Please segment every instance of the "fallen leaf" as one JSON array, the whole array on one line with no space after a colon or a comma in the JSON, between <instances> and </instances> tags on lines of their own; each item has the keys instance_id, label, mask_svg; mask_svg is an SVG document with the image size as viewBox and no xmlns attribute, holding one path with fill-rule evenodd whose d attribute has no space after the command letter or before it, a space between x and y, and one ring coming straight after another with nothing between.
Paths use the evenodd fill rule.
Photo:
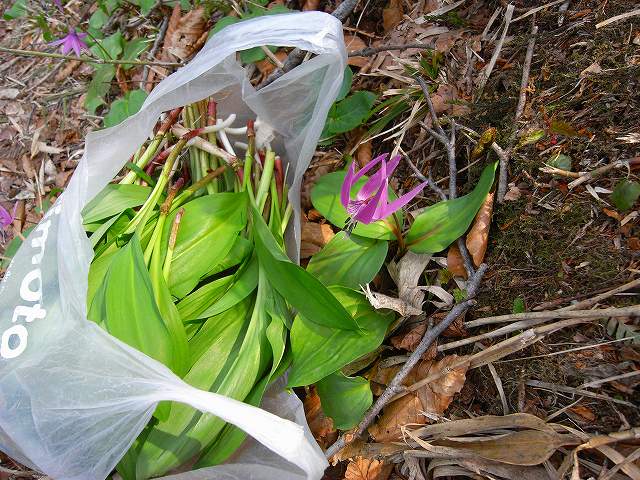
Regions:
<instances>
[{"instance_id":1,"label":"fallen leaf","mask_svg":"<svg viewBox=\"0 0 640 480\"><path fill-rule=\"evenodd\" d=\"M402 349L411 352L415 350L421 341L426 331L427 326L426 322L420 322L406 332L395 336L391 338L391 342L394 347L398 349ZM432 344L422 356L421 358L426 361L435 359L437 355L437 341Z\"/></svg>"},{"instance_id":2,"label":"fallen leaf","mask_svg":"<svg viewBox=\"0 0 640 480\"><path fill-rule=\"evenodd\" d=\"M402 427L410 424L425 425L429 420L428 415L442 415L453 400L454 395L460 392L464 384L469 363L452 367L461 359L456 355L449 355L437 362L429 361L419 363L410 373L405 381L406 386L441 372L447 372L417 391L406 395L386 406L379 420L368 431L377 442L398 441L402 436Z\"/></svg>"},{"instance_id":3,"label":"fallen leaf","mask_svg":"<svg viewBox=\"0 0 640 480\"><path fill-rule=\"evenodd\" d=\"M601 73L602 73L602 69L598 62L594 62L588 67L581 71L579 77L582 78L589 76L590 74L597 75Z\"/></svg>"},{"instance_id":4,"label":"fallen leaf","mask_svg":"<svg viewBox=\"0 0 640 480\"><path fill-rule=\"evenodd\" d=\"M372 142L370 138L369 140L359 145L356 152L356 160L360 168L363 168L366 164L370 162L372 158Z\"/></svg>"},{"instance_id":5,"label":"fallen leaf","mask_svg":"<svg viewBox=\"0 0 640 480\"><path fill-rule=\"evenodd\" d=\"M640 239L637 237L632 237L627 240L628 245L630 249L636 251L640 250Z\"/></svg>"},{"instance_id":6,"label":"fallen leaf","mask_svg":"<svg viewBox=\"0 0 640 480\"><path fill-rule=\"evenodd\" d=\"M387 480L393 470L393 465L374 459L368 459L359 457L349 463L343 478L346 480Z\"/></svg>"},{"instance_id":7,"label":"fallen leaf","mask_svg":"<svg viewBox=\"0 0 640 480\"><path fill-rule=\"evenodd\" d=\"M345 47L348 53L364 49L366 46L365 42L359 37L357 35L349 34L345 34L344 39ZM349 57L347 63L354 66L358 67L362 67L367 64L369 60L365 57L357 56L359 57Z\"/></svg>"},{"instance_id":8,"label":"fallen leaf","mask_svg":"<svg viewBox=\"0 0 640 480\"><path fill-rule=\"evenodd\" d=\"M262 60L255 63L257 68L261 74L263 79L270 75L274 71L276 66L270 58L266 58ZM288 57L287 53L283 50L278 50L275 54L276 58L282 62Z\"/></svg>"},{"instance_id":9,"label":"fallen leaf","mask_svg":"<svg viewBox=\"0 0 640 480\"><path fill-rule=\"evenodd\" d=\"M487 247L492 215L495 191L488 194L485 200L477 213L473 224L469 232L466 237L465 243L475 266L477 267L483 262ZM447 269L456 276L467 278L467 274L461 254L458 245L454 244L448 249L447 262Z\"/></svg>"},{"instance_id":10,"label":"fallen leaf","mask_svg":"<svg viewBox=\"0 0 640 480\"><path fill-rule=\"evenodd\" d=\"M589 408L581 405L579 405L569 408L569 411L574 413L579 416L588 421L591 422L595 421L596 417L595 413Z\"/></svg>"},{"instance_id":11,"label":"fallen leaf","mask_svg":"<svg viewBox=\"0 0 640 480\"><path fill-rule=\"evenodd\" d=\"M383 9L383 27L385 32L389 32L391 30L401 22L403 18L403 11L402 0L390 0L388 6Z\"/></svg>"},{"instance_id":12,"label":"fallen leaf","mask_svg":"<svg viewBox=\"0 0 640 480\"><path fill-rule=\"evenodd\" d=\"M480 208L476 216L473 224L465 242L471 256L476 267L482 263L486 252L492 215L494 199L494 192L489 194Z\"/></svg>"},{"instance_id":13,"label":"fallen leaf","mask_svg":"<svg viewBox=\"0 0 640 480\"><path fill-rule=\"evenodd\" d=\"M301 232L301 258L307 258L320 251L322 247L328 243L335 235L330 225L311 222L303 222Z\"/></svg>"},{"instance_id":14,"label":"fallen leaf","mask_svg":"<svg viewBox=\"0 0 640 480\"><path fill-rule=\"evenodd\" d=\"M371 291L368 285L363 288L363 292L371 305L376 309L390 309L395 311L404 317L423 314L422 309L414 307L413 305L400 298L393 297L380 293Z\"/></svg>"},{"instance_id":15,"label":"fallen leaf","mask_svg":"<svg viewBox=\"0 0 640 480\"><path fill-rule=\"evenodd\" d=\"M319 4L320 4L320 0L306 0L303 5L302 9L303 11L318 10Z\"/></svg>"},{"instance_id":16,"label":"fallen leaf","mask_svg":"<svg viewBox=\"0 0 640 480\"><path fill-rule=\"evenodd\" d=\"M333 426L333 420L325 415L322 409L320 398L314 386L312 387L303 402L303 406L307 422L312 433L315 439L323 449L329 446L337 439L338 435L336 430Z\"/></svg>"},{"instance_id":17,"label":"fallen leaf","mask_svg":"<svg viewBox=\"0 0 640 480\"><path fill-rule=\"evenodd\" d=\"M443 331L442 336L452 338L462 338L467 337L468 333L464 325L464 321L466 316L466 311L460 315L456 317L452 323ZM439 312L433 314L431 318L434 320L434 324L437 325L447 316L448 312Z\"/></svg>"}]
</instances>

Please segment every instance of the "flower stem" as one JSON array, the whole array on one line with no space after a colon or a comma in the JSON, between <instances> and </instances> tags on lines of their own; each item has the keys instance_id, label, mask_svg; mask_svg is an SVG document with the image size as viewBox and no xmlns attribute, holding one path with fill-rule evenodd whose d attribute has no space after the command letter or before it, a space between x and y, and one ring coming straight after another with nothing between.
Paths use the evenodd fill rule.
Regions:
<instances>
[{"instance_id":1,"label":"flower stem","mask_svg":"<svg viewBox=\"0 0 640 480\"><path fill-rule=\"evenodd\" d=\"M178 232L181 220L184 213L184 208L180 208L175 217L173 221L170 235L166 258L163 269L163 277L168 284L168 282L172 259L175 247Z\"/></svg>"},{"instance_id":2,"label":"flower stem","mask_svg":"<svg viewBox=\"0 0 640 480\"><path fill-rule=\"evenodd\" d=\"M259 211L263 210L265 205L274 170L275 162L275 152L269 149L266 153L263 168L262 174L256 195L256 201Z\"/></svg>"}]
</instances>

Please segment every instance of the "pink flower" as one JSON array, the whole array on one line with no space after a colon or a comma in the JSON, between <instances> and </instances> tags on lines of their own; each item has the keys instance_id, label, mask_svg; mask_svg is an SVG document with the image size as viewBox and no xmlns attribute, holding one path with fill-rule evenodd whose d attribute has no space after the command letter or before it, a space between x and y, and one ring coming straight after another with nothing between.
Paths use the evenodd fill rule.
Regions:
<instances>
[{"instance_id":1,"label":"pink flower","mask_svg":"<svg viewBox=\"0 0 640 480\"><path fill-rule=\"evenodd\" d=\"M70 29L68 34L64 37L58 40L49 43L49 45L56 46L61 45L61 50L62 54L67 54L73 50L78 58L82 50L88 50L88 47L84 41L84 38L88 35L85 33L76 33L75 29Z\"/></svg>"},{"instance_id":2,"label":"pink flower","mask_svg":"<svg viewBox=\"0 0 640 480\"><path fill-rule=\"evenodd\" d=\"M341 202L349 215L351 222L359 222L367 224L383 219L400 209L415 197L427 184L423 183L394 201L388 203L388 182L400 160L400 156L394 156L387 165L388 154L383 154L373 159L356 173L355 168L355 162L351 163L341 189ZM351 191L354 184L378 163L380 164L379 170L371 176L357 193L355 199L351 199Z\"/></svg>"},{"instance_id":3,"label":"pink flower","mask_svg":"<svg viewBox=\"0 0 640 480\"><path fill-rule=\"evenodd\" d=\"M17 207L17 203L14 204L13 212L11 213L7 210L0 204L0 227L3 229L11 225L14 220Z\"/></svg>"},{"instance_id":4,"label":"pink flower","mask_svg":"<svg viewBox=\"0 0 640 480\"><path fill-rule=\"evenodd\" d=\"M61 0L54 0L55 5L57 6L60 11L64 10L63 9L63 8Z\"/></svg>"}]
</instances>

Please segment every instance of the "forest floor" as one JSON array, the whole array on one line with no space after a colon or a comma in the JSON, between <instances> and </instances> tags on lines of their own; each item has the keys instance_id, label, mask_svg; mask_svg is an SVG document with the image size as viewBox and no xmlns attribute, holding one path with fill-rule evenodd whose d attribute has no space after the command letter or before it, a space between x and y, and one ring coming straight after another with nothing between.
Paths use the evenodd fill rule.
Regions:
<instances>
[{"instance_id":1,"label":"forest floor","mask_svg":"<svg viewBox=\"0 0 640 480\"><path fill-rule=\"evenodd\" d=\"M370 439L357 440L335 457L326 478L366 479L464 477L479 478L640 478L640 317L636 309L627 315L593 315L571 321L559 314L540 321L525 318L511 330L495 332L504 324L472 324L476 319L529 312L619 309L640 304L640 228L638 171L640 163L640 17L637 3L624 0L513 1L513 9L503 0L361 0L343 25L348 51L419 43L428 47L366 51L348 60L354 75L351 91L367 90L376 93L376 107L354 128L319 147L304 182L303 263L334 234L310 202L309 190L318 177L343 166L347 154L363 165L377 154L392 151L406 154L422 173L447 191L449 171L445 149L427 130L435 126L421 98L422 91L413 74L417 72L434 87L431 97L441 125L448 132L453 119L458 126L455 150L459 194L471 192L484 168L506 151L508 176L504 198L493 198L475 222L486 223L471 240L488 268L477 293L476 304L429 351L407 385L441 373L424 387L390 403L368 431ZM95 70L89 62L0 54L0 204L16 218L0 232L0 250L4 270L20 242L64 188L82 155L85 135L102 127L109 102L140 87L148 92L171 68L155 66L115 69L115 76L101 93L103 104L89 115L85 104ZM101 26L106 36L118 29L127 38L162 38L140 59L185 62L203 45L207 33L222 16L215 2L202 2L177 16L162 1L145 17L138 17L132 4ZM361 371L377 396L421 340L429 320L420 315L404 323ZM2 47L48 51L40 21L28 15L0 21ZM398 436L410 427L520 413L532 416L508 417L483 431L462 425L445 442L436 442ZM467 286L450 265L456 252L435 253L419 284L437 285L454 294ZM302 391L312 431L323 448L339 437L330 419L323 416L314 389ZM73 0L65 3L64 15L52 9L47 21L53 30L69 15L80 25L92 18L97 5ZM294 9L333 11L339 2L329 0L272 2ZM404 161L396 173L396 190L407 191L419 182ZM277 67L266 58L250 68L257 84ZM25 477L21 467L3 458L0 479ZM429 187L409 209L414 212L440 199ZM372 284L377 291L395 292L390 275L383 270ZM580 477L570 461L577 445L595 438L594 444L580 450ZM498 346L498 353L489 360L473 363L480 351ZM521 89L528 48L533 45L529 72ZM431 308L444 298L430 292L425 299ZM480 135L489 140L479 152L474 151ZM518 348L508 342L520 334ZM580 440L563 444L569 434ZM4 11L16 3L2 1ZM275 53L284 60L285 49Z\"/></svg>"}]
</instances>

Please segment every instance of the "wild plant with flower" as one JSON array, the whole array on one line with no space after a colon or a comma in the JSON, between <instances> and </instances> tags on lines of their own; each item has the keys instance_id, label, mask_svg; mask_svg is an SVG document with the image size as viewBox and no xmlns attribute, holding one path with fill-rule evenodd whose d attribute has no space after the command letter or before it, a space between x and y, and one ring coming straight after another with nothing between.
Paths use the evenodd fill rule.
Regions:
<instances>
[{"instance_id":1,"label":"wild plant with flower","mask_svg":"<svg viewBox=\"0 0 640 480\"><path fill-rule=\"evenodd\" d=\"M73 51L79 58L82 50L88 50L88 46L84 40L87 36L87 34L82 32L77 32L74 28L70 28L66 36L62 38L49 43L52 46L61 46L61 53L65 55Z\"/></svg>"}]
</instances>

